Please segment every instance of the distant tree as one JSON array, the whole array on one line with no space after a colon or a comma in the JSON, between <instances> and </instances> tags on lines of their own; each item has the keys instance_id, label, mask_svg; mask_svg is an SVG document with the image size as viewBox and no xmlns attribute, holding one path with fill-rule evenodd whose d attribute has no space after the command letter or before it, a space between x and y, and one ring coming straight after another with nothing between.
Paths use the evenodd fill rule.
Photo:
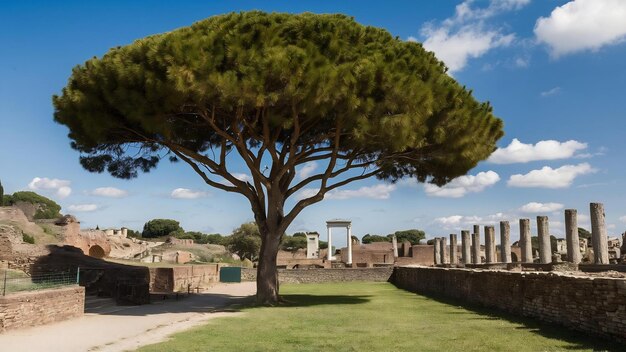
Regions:
<instances>
[{"instance_id":1,"label":"distant tree","mask_svg":"<svg viewBox=\"0 0 626 352\"><path fill-rule=\"evenodd\" d=\"M0 180L0 206L3 206L4 204L4 189Z\"/></svg>"},{"instance_id":2,"label":"distant tree","mask_svg":"<svg viewBox=\"0 0 626 352\"><path fill-rule=\"evenodd\" d=\"M194 240L195 243L196 241L196 237L193 232L186 232L183 230L179 230L169 233L169 235L178 239L189 239Z\"/></svg>"},{"instance_id":3,"label":"distant tree","mask_svg":"<svg viewBox=\"0 0 626 352\"><path fill-rule=\"evenodd\" d=\"M395 233L398 243L409 241L413 245L419 244L420 240L425 239L426 235L424 231L416 229L411 229L409 230L397 231L393 234L387 236L391 238Z\"/></svg>"},{"instance_id":4,"label":"distant tree","mask_svg":"<svg viewBox=\"0 0 626 352\"><path fill-rule=\"evenodd\" d=\"M9 205L15 205L21 202L28 203L35 205L37 210L34 215L34 219L55 219L60 217L61 206L52 200L34 192L26 191L20 191L12 194L9 199L10 203Z\"/></svg>"},{"instance_id":5,"label":"distant tree","mask_svg":"<svg viewBox=\"0 0 626 352\"><path fill-rule=\"evenodd\" d=\"M217 244L222 245L225 239L219 234L211 234L211 235L196 231L189 231L185 232L181 231L175 231L169 235L173 235L177 238L182 239L192 239L195 243L200 244Z\"/></svg>"},{"instance_id":6,"label":"distant tree","mask_svg":"<svg viewBox=\"0 0 626 352\"><path fill-rule=\"evenodd\" d=\"M75 68L61 95L53 97L55 120L70 129L71 146L81 153L80 164L90 172L108 172L115 177L132 178L157 166L160 160L182 161L198 174L207 185L243 196L249 203L260 231L263 244L257 272L257 303L274 305L279 302L276 260L281 238L287 229L304 209L323 200L328 193L352 182L372 178L394 182L407 177L441 186L466 173L495 150L497 141L503 134L503 122L493 115L490 104L477 101L470 90L455 81L442 62L420 44L395 37L383 29L361 25L346 15L267 13L252 11L215 16L186 27L140 39L126 46L113 48L99 59L95 57ZM324 165L303 179L297 177L297 168L315 161ZM236 177L233 165L245 167L250 177L247 181ZM302 192L315 185L316 193Z\"/></svg>"},{"instance_id":7,"label":"distant tree","mask_svg":"<svg viewBox=\"0 0 626 352\"><path fill-rule=\"evenodd\" d=\"M258 259L259 253L261 246L261 236L257 225L253 222L245 223L233 231L233 233L226 239L226 246L229 251L238 255L242 259L247 259L254 261Z\"/></svg>"},{"instance_id":8,"label":"distant tree","mask_svg":"<svg viewBox=\"0 0 626 352\"><path fill-rule=\"evenodd\" d=\"M550 234L551 252L552 253L556 253L557 251L557 239L555 236L551 235ZM535 250L539 251L539 240L538 236L533 236L531 237L531 241L532 249Z\"/></svg>"},{"instance_id":9,"label":"distant tree","mask_svg":"<svg viewBox=\"0 0 626 352\"><path fill-rule=\"evenodd\" d=\"M326 241L321 241L320 239L319 244L319 248L322 249L327 249L328 247L328 242Z\"/></svg>"},{"instance_id":10,"label":"distant tree","mask_svg":"<svg viewBox=\"0 0 626 352\"><path fill-rule=\"evenodd\" d=\"M130 229L127 229L127 237L136 238L142 238L142 233L138 231ZM99 229L98 227L95 229Z\"/></svg>"},{"instance_id":11,"label":"distant tree","mask_svg":"<svg viewBox=\"0 0 626 352\"><path fill-rule=\"evenodd\" d=\"M426 244L429 245L434 245L435 241L434 239L430 239L428 240L427 240Z\"/></svg>"},{"instance_id":12,"label":"distant tree","mask_svg":"<svg viewBox=\"0 0 626 352\"><path fill-rule=\"evenodd\" d=\"M299 249L303 249L307 248L307 239L306 234L302 233L296 233L292 236L287 236L289 235L283 236L280 249L290 251L296 251Z\"/></svg>"},{"instance_id":13,"label":"distant tree","mask_svg":"<svg viewBox=\"0 0 626 352\"><path fill-rule=\"evenodd\" d=\"M171 234L174 235L184 233L184 230L180 226L179 222L171 219L154 219L145 223L143 229L142 233L142 237L147 238L152 238L166 236Z\"/></svg>"},{"instance_id":14,"label":"distant tree","mask_svg":"<svg viewBox=\"0 0 626 352\"><path fill-rule=\"evenodd\" d=\"M362 239L361 243L366 244L377 242L390 242L392 238L388 237L379 235L374 235L366 234Z\"/></svg>"},{"instance_id":15,"label":"distant tree","mask_svg":"<svg viewBox=\"0 0 626 352\"><path fill-rule=\"evenodd\" d=\"M34 237L29 235L25 233L23 233L23 242L31 244L34 244L35 242L35 241Z\"/></svg>"},{"instance_id":16,"label":"distant tree","mask_svg":"<svg viewBox=\"0 0 626 352\"><path fill-rule=\"evenodd\" d=\"M581 227L578 227L579 239L583 239L583 238L588 240L588 244L591 244L591 240L592 234L587 230Z\"/></svg>"},{"instance_id":17,"label":"distant tree","mask_svg":"<svg viewBox=\"0 0 626 352\"><path fill-rule=\"evenodd\" d=\"M205 236L206 240L207 245L208 244L225 245L226 243L227 238L218 233L213 233L215 234L209 234Z\"/></svg>"}]
</instances>

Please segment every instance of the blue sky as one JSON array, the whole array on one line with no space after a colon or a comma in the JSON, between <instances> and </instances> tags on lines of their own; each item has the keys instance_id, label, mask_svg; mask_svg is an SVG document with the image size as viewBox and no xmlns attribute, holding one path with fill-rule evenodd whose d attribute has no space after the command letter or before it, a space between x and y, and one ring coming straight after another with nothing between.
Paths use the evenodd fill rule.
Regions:
<instances>
[{"instance_id":1,"label":"blue sky","mask_svg":"<svg viewBox=\"0 0 626 352\"><path fill-rule=\"evenodd\" d=\"M362 24L382 27L402 39L422 42L450 67L452 76L473 90L478 99L491 101L496 115L505 121L505 134L496 153L460 179L441 189L407 182L390 185L371 180L351 184L304 211L289 229L325 232L325 220L344 217L353 221L353 233L360 237L367 233L386 234L400 229L418 228L426 230L429 238L504 220L512 221L512 239L518 238L517 221L520 217L550 216L552 234L563 234L563 208L578 208L580 225L589 228L589 202L604 202L611 236L626 230L626 159L623 153L626 128L626 1L619 0L541 1L537 0L413 1L359 1L331 2L303 1L178 1L174 2L122 1L1 1L0 6L0 132L0 177L6 193L32 189L61 203L64 213L76 214L84 227L127 227L140 230L146 220L163 217L179 220L185 229L228 234L242 222L253 220L250 208L243 197L208 188L186 165L163 163L157 170L133 180L118 180L106 174L90 174L79 166L77 153L70 149L66 127L53 123L51 99L66 83L72 67L115 46L128 44L147 35L168 31L214 15L250 9L284 12L344 13L355 17Z\"/></svg>"}]
</instances>

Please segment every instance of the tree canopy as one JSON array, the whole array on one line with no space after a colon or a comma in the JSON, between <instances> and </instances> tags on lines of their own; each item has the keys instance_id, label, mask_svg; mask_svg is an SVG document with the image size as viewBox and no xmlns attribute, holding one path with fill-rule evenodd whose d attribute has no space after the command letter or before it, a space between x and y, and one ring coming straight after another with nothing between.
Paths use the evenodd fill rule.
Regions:
<instances>
[{"instance_id":1,"label":"tree canopy","mask_svg":"<svg viewBox=\"0 0 626 352\"><path fill-rule=\"evenodd\" d=\"M405 241L409 241L413 245L419 244L420 240L425 239L426 235L424 231L416 229L411 229L409 230L405 230L397 231L393 234L387 236L391 236L395 235L399 244Z\"/></svg>"},{"instance_id":2,"label":"tree canopy","mask_svg":"<svg viewBox=\"0 0 626 352\"><path fill-rule=\"evenodd\" d=\"M180 225L178 221L170 219L154 219L145 223L143 229L142 233L142 237L146 238L163 237L161 236L173 235L177 233L184 233L184 231Z\"/></svg>"},{"instance_id":3,"label":"tree canopy","mask_svg":"<svg viewBox=\"0 0 626 352\"><path fill-rule=\"evenodd\" d=\"M257 260L258 258L261 245L261 238L258 226L255 222L249 222L241 225L236 229L233 232L226 240L226 246L230 252L237 254L242 260L247 259L253 261Z\"/></svg>"},{"instance_id":4,"label":"tree canopy","mask_svg":"<svg viewBox=\"0 0 626 352\"><path fill-rule=\"evenodd\" d=\"M80 162L85 169L94 172L108 172L115 177L134 178L140 171L148 172L164 159L186 162L209 186L243 195L250 203L262 240L257 287L260 301L275 302L278 298L275 259L281 237L299 213L308 206L321 201L328 192L354 181L375 177L393 182L406 176L440 185L466 173L495 150L496 142L502 135L502 121L494 116L490 104L476 101L471 92L448 75L444 65L418 43L400 40L382 29L361 25L345 15L291 14L252 11L215 16L167 33L149 36L122 47L113 48L100 58L94 58L74 68L68 83L60 95L53 97L55 121L67 126L72 147L81 153ZM324 163L319 172L296 179L298 168L313 162ZM250 173L249 181L236 178L233 158L239 159Z\"/></svg>"},{"instance_id":5,"label":"tree canopy","mask_svg":"<svg viewBox=\"0 0 626 352\"><path fill-rule=\"evenodd\" d=\"M377 242L390 242L391 240L390 238L386 236L367 234L363 236L361 241L363 244L367 244Z\"/></svg>"},{"instance_id":6,"label":"tree canopy","mask_svg":"<svg viewBox=\"0 0 626 352\"><path fill-rule=\"evenodd\" d=\"M4 195L4 201L6 205L16 205L21 202L32 204L36 208L33 218L36 219L55 219L61 217L60 210L61 210L61 206L52 200L48 198L31 191L19 191L9 195Z\"/></svg>"},{"instance_id":7,"label":"tree canopy","mask_svg":"<svg viewBox=\"0 0 626 352\"><path fill-rule=\"evenodd\" d=\"M582 239L587 239L589 244L590 242L591 244L591 239L592 235L589 231L584 228L580 227L578 227L579 238Z\"/></svg>"}]
</instances>

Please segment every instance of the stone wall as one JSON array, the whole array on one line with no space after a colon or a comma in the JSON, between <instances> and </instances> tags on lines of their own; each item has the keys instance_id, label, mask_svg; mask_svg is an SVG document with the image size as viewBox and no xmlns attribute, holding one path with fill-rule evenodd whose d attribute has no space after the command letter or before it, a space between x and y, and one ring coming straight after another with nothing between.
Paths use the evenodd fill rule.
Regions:
<instances>
[{"instance_id":1,"label":"stone wall","mask_svg":"<svg viewBox=\"0 0 626 352\"><path fill-rule=\"evenodd\" d=\"M452 298L478 305L495 308L515 314L536 318L546 322L559 324L572 329L595 335L626 342L626 279L575 276L556 273L530 272L514 272L483 270L419 267L397 267L394 271L391 281L398 287L414 292Z\"/></svg>"},{"instance_id":2,"label":"stone wall","mask_svg":"<svg viewBox=\"0 0 626 352\"><path fill-rule=\"evenodd\" d=\"M189 289L194 290L197 288L206 288L210 285L219 282L219 264L208 264L204 265L190 265L165 268L150 268L150 292L157 292L161 293L170 292L187 292Z\"/></svg>"},{"instance_id":3,"label":"stone wall","mask_svg":"<svg viewBox=\"0 0 626 352\"><path fill-rule=\"evenodd\" d=\"M334 282L357 281L384 282L388 281L393 271L393 267L380 267L378 268L358 268L324 269L279 269L278 274L280 283L315 283ZM242 281L255 281L257 269L253 268L242 268Z\"/></svg>"},{"instance_id":4,"label":"stone wall","mask_svg":"<svg viewBox=\"0 0 626 352\"><path fill-rule=\"evenodd\" d=\"M83 287L77 286L72 286L60 288L16 293L0 297L0 332L16 329L30 327L65 320L82 316L84 312L85 291Z\"/></svg>"}]
</instances>

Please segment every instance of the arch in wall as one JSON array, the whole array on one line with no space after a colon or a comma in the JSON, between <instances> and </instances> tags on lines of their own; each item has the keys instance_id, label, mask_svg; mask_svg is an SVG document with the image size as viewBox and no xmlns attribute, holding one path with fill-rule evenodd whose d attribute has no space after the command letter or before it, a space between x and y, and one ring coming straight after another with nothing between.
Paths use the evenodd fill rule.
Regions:
<instances>
[{"instance_id":1,"label":"arch in wall","mask_svg":"<svg viewBox=\"0 0 626 352\"><path fill-rule=\"evenodd\" d=\"M516 253L511 253L511 261L514 263L519 261Z\"/></svg>"},{"instance_id":2,"label":"arch in wall","mask_svg":"<svg viewBox=\"0 0 626 352\"><path fill-rule=\"evenodd\" d=\"M89 256L101 259L105 257L105 252L103 248L101 246L97 245L94 245L89 248Z\"/></svg>"}]
</instances>

